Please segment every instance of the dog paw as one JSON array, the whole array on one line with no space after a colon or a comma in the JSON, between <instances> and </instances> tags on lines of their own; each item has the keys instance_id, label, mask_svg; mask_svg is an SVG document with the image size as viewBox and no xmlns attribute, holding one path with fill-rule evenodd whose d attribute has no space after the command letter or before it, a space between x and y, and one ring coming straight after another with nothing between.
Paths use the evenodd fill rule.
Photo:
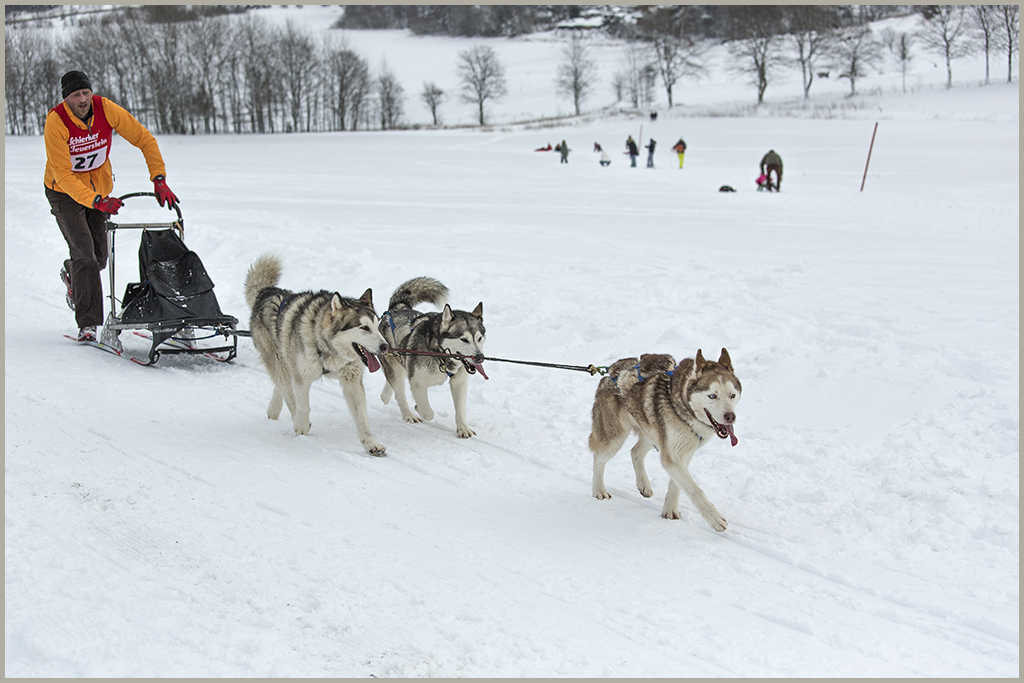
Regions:
<instances>
[{"instance_id":1,"label":"dog paw","mask_svg":"<svg viewBox=\"0 0 1024 683\"><path fill-rule=\"evenodd\" d=\"M414 424L423 422L421 421L423 420L419 417L411 414L403 416L404 421Z\"/></svg>"},{"instance_id":2,"label":"dog paw","mask_svg":"<svg viewBox=\"0 0 1024 683\"><path fill-rule=\"evenodd\" d=\"M457 436L460 438L468 438L476 435L476 432L470 428L466 427L461 427L457 429Z\"/></svg>"},{"instance_id":3,"label":"dog paw","mask_svg":"<svg viewBox=\"0 0 1024 683\"><path fill-rule=\"evenodd\" d=\"M602 489L593 491L594 497L600 500L612 499L612 495L606 490Z\"/></svg>"},{"instance_id":4,"label":"dog paw","mask_svg":"<svg viewBox=\"0 0 1024 683\"><path fill-rule=\"evenodd\" d=\"M664 510L663 508L662 514L662 518L676 520L680 519L680 514L678 510Z\"/></svg>"},{"instance_id":5,"label":"dog paw","mask_svg":"<svg viewBox=\"0 0 1024 683\"><path fill-rule=\"evenodd\" d=\"M727 527L727 523L724 517L716 509L712 509L709 513L704 515L705 519L708 523L715 531L720 532L725 531Z\"/></svg>"},{"instance_id":6,"label":"dog paw","mask_svg":"<svg viewBox=\"0 0 1024 683\"><path fill-rule=\"evenodd\" d=\"M653 489L649 483L645 485L638 485L638 489L641 495L646 498L649 498L653 496Z\"/></svg>"},{"instance_id":7,"label":"dog paw","mask_svg":"<svg viewBox=\"0 0 1024 683\"><path fill-rule=\"evenodd\" d=\"M376 457L382 457L386 455L386 447L372 440L366 440L361 442L368 453Z\"/></svg>"},{"instance_id":8,"label":"dog paw","mask_svg":"<svg viewBox=\"0 0 1024 683\"><path fill-rule=\"evenodd\" d=\"M311 428L311 423L308 422L303 425L295 425L294 428L296 435L308 435Z\"/></svg>"}]
</instances>

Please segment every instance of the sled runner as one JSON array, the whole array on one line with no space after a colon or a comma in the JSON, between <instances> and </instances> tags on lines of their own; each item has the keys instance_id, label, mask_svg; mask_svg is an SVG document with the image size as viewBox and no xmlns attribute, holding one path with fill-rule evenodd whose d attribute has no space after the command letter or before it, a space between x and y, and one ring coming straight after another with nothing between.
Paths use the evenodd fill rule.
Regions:
<instances>
[{"instance_id":1,"label":"sled runner","mask_svg":"<svg viewBox=\"0 0 1024 683\"><path fill-rule=\"evenodd\" d=\"M107 226L110 311L101 331L99 342L119 354L124 349L118 336L123 329L146 330L136 335L147 337L152 343L145 365L153 365L162 354L202 354L224 361L232 360L237 353L238 319L222 313L213 291L214 284L196 253L188 249L183 240L184 223L179 206L175 203L176 220L166 223L118 224L108 219ZM115 236L119 230L142 230L139 252L139 282L127 284L119 308L115 293ZM126 194L120 200L142 196L156 196L151 191Z\"/></svg>"}]
</instances>

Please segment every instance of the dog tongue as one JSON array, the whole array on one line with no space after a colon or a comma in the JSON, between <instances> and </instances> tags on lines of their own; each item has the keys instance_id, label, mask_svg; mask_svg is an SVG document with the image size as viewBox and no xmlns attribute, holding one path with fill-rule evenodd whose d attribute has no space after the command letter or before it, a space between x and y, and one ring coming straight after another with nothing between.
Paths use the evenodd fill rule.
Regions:
<instances>
[{"instance_id":1,"label":"dog tongue","mask_svg":"<svg viewBox=\"0 0 1024 683\"><path fill-rule=\"evenodd\" d=\"M485 380L488 380L489 378L484 370L483 365L474 363L475 364L473 364L476 370L482 375Z\"/></svg>"},{"instance_id":2,"label":"dog tongue","mask_svg":"<svg viewBox=\"0 0 1024 683\"><path fill-rule=\"evenodd\" d=\"M735 435L733 430L733 426L730 424L726 424L725 427L728 433L731 442L731 446L735 447L738 443L738 439Z\"/></svg>"},{"instance_id":3,"label":"dog tongue","mask_svg":"<svg viewBox=\"0 0 1024 683\"><path fill-rule=\"evenodd\" d=\"M379 361L376 356L364 347L363 348L367 362L368 369L370 373L376 372L381 366Z\"/></svg>"}]
</instances>

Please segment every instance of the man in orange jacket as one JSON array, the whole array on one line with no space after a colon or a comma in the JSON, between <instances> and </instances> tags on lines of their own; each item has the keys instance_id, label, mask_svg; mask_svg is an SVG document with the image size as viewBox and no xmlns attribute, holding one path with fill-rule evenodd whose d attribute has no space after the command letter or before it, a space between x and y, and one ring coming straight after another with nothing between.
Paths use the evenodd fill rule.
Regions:
<instances>
[{"instance_id":1,"label":"man in orange jacket","mask_svg":"<svg viewBox=\"0 0 1024 683\"><path fill-rule=\"evenodd\" d=\"M62 101L46 115L44 137L47 160L44 175L45 192L58 225L68 245L70 258L65 260L59 275L67 288L67 304L75 311L80 341L96 341L96 327L103 324L102 284L100 274L107 262L106 220L124 204L117 197L109 196L113 188L113 175L109 157L114 131L143 152L159 205L171 208L180 200L166 185L164 163L154 136L126 110L108 99L94 95L86 73L70 70L61 77Z\"/></svg>"}]
</instances>

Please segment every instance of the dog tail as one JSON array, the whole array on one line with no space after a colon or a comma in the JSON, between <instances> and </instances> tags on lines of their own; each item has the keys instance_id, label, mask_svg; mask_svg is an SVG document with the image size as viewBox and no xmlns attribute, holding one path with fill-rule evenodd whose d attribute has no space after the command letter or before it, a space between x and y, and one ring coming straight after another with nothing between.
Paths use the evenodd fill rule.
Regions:
<instances>
[{"instance_id":1,"label":"dog tail","mask_svg":"<svg viewBox=\"0 0 1024 683\"><path fill-rule=\"evenodd\" d=\"M420 303L430 303L441 309L448 301L449 289L438 280L428 277L416 277L399 286L392 295L388 305L390 310L401 304L411 308Z\"/></svg>"},{"instance_id":2,"label":"dog tail","mask_svg":"<svg viewBox=\"0 0 1024 683\"><path fill-rule=\"evenodd\" d=\"M245 278L244 293L245 299L249 307L253 307L260 293L265 289L276 286L280 280L282 265L279 259L270 253L262 254L250 267Z\"/></svg>"}]
</instances>

